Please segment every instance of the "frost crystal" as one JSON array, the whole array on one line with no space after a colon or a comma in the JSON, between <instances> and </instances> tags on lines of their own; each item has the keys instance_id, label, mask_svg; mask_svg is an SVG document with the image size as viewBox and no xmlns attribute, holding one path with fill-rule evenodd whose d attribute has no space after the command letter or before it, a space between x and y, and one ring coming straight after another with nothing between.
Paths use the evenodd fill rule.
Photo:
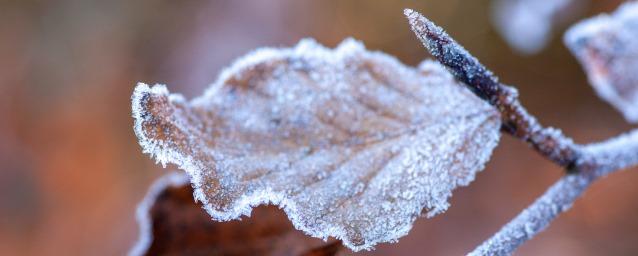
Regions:
<instances>
[{"instance_id":1,"label":"frost crystal","mask_svg":"<svg viewBox=\"0 0 638 256\"><path fill-rule=\"evenodd\" d=\"M586 71L590 82L600 96L620 111L629 122L638 122L638 2L631 1L624 4L611 15L604 14L578 23L568 30L564 38L565 43L580 62Z\"/></svg>"},{"instance_id":2,"label":"frost crystal","mask_svg":"<svg viewBox=\"0 0 638 256\"><path fill-rule=\"evenodd\" d=\"M392 57L382 53L367 51L361 43L349 38L332 51L307 38L291 49L259 49L240 59L227 69L203 96L190 101L177 94L170 94L164 85L138 84L132 98L136 134L143 149L162 164L173 163L190 174L196 197L215 220L224 221L251 214L251 207L262 204L277 204L284 210L296 228L318 238L336 237L353 250L370 249L377 243L394 241L407 234L416 218L425 210L429 216L445 211L453 189L470 183L488 159L499 138L500 118L496 110L473 94L458 82L440 65L431 61L424 62L418 69L407 67Z\"/></svg>"},{"instance_id":3,"label":"frost crystal","mask_svg":"<svg viewBox=\"0 0 638 256\"><path fill-rule=\"evenodd\" d=\"M492 16L493 23L496 29L510 46L519 52L525 54L533 54L538 52L546 46L552 35L552 30L558 19L559 14L564 16L569 7L574 4L574 0L495 0Z\"/></svg>"}]
</instances>

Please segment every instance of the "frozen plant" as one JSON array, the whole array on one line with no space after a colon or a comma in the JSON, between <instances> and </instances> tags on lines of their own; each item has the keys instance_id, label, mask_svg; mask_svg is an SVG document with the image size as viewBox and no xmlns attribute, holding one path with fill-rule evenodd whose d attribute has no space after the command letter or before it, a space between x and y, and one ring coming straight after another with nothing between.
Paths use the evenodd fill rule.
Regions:
<instances>
[{"instance_id":1,"label":"frozen plant","mask_svg":"<svg viewBox=\"0 0 638 256\"><path fill-rule=\"evenodd\" d=\"M387 54L366 50L362 43L348 38L334 49L329 49L310 39L304 39L292 48L263 48L246 55L227 68L203 95L191 100L168 92L167 86L138 84L131 98L135 132L144 151L163 164L174 164L186 172L193 188L193 197L215 221L227 221L250 215L254 207L263 204L279 205L296 228L311 236L326 239L333 236L353 251L370 250L378 243L395 242L409 232L415 219L423 213L429 217L445 211L449 206L448 199L456 187L468 185L483 168L497 144L501 131L529 144L533 149L569 172L523 212L470 254L475 255L506 255L547 227L552 220L568 209L592 182L614 171L638 164L638 130L592 145L578 145L559 130L541 125L520 103L515 89L498 81L497 77L439 27L417 12L406 9L405 14L414 32L438 62L427 60L417 67L406 66ZM160 182L141 206L142 228L148 234L152 229L147 212L168 183ZM133 253L142 254L151 240L145 236Z\"/></svg>"}]
</instances>

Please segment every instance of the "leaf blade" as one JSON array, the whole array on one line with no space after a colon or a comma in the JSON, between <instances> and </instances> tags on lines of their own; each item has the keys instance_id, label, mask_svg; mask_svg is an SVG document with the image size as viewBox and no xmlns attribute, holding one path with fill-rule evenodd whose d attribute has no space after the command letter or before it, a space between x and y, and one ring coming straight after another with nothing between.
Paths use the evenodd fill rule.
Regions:
<instances>
[{"instance_id":1,"label":"leaf blade","mask_svg":"<svg viewBox=\"0 0 638 256\"><path fill-rule=\"evenodd\" d=\"M395 241L407 233L424 208L432 216L448 208L447 200L454 188L468 184L488 159L499 138L500 118L496 110L463 87L440 65L430 61L424 62L418 69L407 67L388 55L368 51L357 41L347 40L334 50L328 49L306 39L291 49L261 49L238 61L223 73L207 93L189 102L159 86L138 85L133 97L133 104L136 132L143 148L161 163L175 163L191 175L196 199L203 202L207 211L217 220L227 220L250 214L251 207L260 204L279 204L296 227L315 237L336 237L353 250L370 249L377 243Z\"/></svg>"}]
</instances>

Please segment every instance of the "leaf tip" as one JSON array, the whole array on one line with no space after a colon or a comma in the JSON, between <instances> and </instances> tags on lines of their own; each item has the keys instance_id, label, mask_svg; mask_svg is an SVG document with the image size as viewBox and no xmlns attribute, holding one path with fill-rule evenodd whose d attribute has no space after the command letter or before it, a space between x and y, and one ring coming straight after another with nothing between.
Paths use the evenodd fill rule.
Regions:
<instances>
[{"instance_id":1,"label":"leaf tip","mask_svg":"<svg viewBox=\"0 0 638 256\"><path fill-rule=\"evenodd\" d=\"M132 116L134 120L134 131L136 135L144 153L148 153L155 157L155 160L160 163L165 167L168 161L166 156L160 152L162 152L161 148L168 147L166 141L170 140L172 136L165 133L168 131L167 122L170 118L170 113L166 110L174 108L173 99L165 85L157 84L150 86L140 81L135 88L131 97L132 101Z\"/></svg>"}]
</instances>

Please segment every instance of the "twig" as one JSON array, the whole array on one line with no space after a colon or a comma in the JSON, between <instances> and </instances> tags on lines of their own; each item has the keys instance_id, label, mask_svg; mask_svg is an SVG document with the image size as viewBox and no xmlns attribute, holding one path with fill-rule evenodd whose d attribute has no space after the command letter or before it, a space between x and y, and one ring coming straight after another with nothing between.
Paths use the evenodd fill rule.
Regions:
<instances>
[{"instance_id":1,"label":"twig","mask_svg":"<svg viewBox=\"0 0 638 256\"><path fill-rule=\"evenodd\" d=\"M476 256L481 255L511 255L517 248L543 230L561 213L569 209L572 204L584 191L589 186L593 180L590 174L583 172L569 174L563 177L546 191L543 195L502 228L490 238L484 242L468 255Z\"/></svg>"},{"instance_id":2,"label":"twig","mask_svg":"<svg viewBox=\"0 0 638 256\"><path fill-rule=\"evenodd\" d=\"M442 29L417 12L407 9L403 12L407 17L412 29L423 44L438 61L447 67L452 74L460 81L464 82L471 91L497 108L500 112L503 124L502 130L526 142L542 155L561 166L571 169L580 155L580 147L574 143L571 139L564 136L561 131L551 127L544 127L519 103L517 90L513 88L499 83L497 77L454 40Z\"/></svg>"},{"instance_id":3,"label":"twig","mask_svg":"<svg viewBox=\"0 0 638 256\"><path fill-rule=\"evenodd\" d=\"M489 239L484 242L468 255L508 255L512 253L521 245L543 230L561 213L569 209L576 199L596 180L612 172L638 164L638 129L632 132L601 143L588 145L583 148L583 157L578 162L576 167L577 171L562 178L552 186L540 197Z\"/></svg>"},{"instance_id":4,"label":"twig","mask_svg":"<svg viewBox=\"0 0 638 256\"><path fill-rule=\"evenodd\" d=\"M499 83L497 77L439 27L417 12L406 8L405 13L414 32L433 56L441 63L446 66L457 79L465 83L471 91L497 108L501 115L503 123L502 130L526 142L542 155L571 171L552 186L543 195L495 234L474 250L470 255L509 255L521 245L543 230L561 213L569 209L575 200L588 188L591 183L609 173L625 168L638 165L638 130L600 143L583 146L576 144L558 130L550 127L544 127L519 103L516 89Z\"/></svg>"}]
</instances>

